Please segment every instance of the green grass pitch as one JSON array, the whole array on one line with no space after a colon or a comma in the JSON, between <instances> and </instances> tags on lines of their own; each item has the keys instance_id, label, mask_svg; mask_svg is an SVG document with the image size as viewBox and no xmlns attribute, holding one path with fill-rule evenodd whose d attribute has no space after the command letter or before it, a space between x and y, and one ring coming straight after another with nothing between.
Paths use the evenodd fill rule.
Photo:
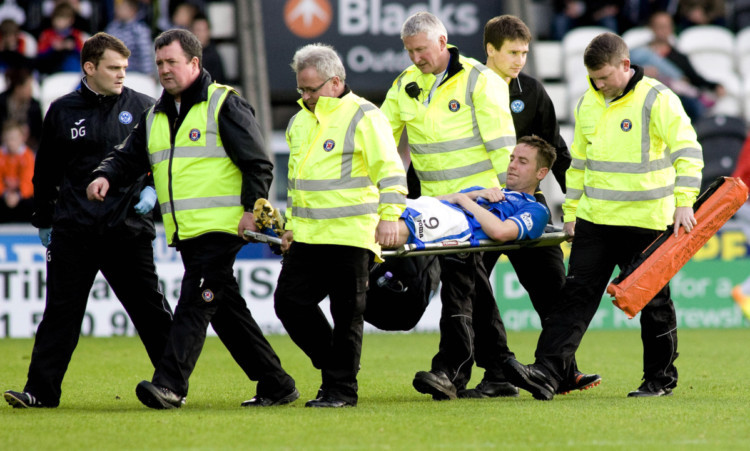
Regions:
<instances>
[{"instance_id":1,"label":"green grass pitch","mask_svg":"<svg viewBox=\"0 0 750 451\"><path fill-rule=\"evenodd\" d=\"M58 409L12 409L4 403L0 406L0 450L43 449L57 450L78 449L115 450L144 449L383 450L420 449L750 449L750 360L748 350L750 329L680 331L679 384L672 397L652 399L627 399L626 394L640 384L642 354L639 331L592 331L587 334L577 356L581 370L602 374L603 384L590 390L557 397L551 402L536 401L525 391L516 399L463 400L435 402L410 386L415 371L427 370L438 343L438 334L365 334L358 407L351 409L306 409L303 402L315 396L321 376L287 336L269 337L302 394L301 399L288 406L248 410L239 404L255 395L254 384L249 382L217 338L209 337L192 378L187 405L176 411L152 411L141 405L133 392L138 381L151 378L152 369L137 337L81 339L64 381L61 405ZM23 389L32 346L31 339L1 339L0 390ZM510 332L509 341L521 362L530 363L538 334L533 332ZM481 373L475 370L471 386L481 380Z\"/></svg>"}]
</instances>

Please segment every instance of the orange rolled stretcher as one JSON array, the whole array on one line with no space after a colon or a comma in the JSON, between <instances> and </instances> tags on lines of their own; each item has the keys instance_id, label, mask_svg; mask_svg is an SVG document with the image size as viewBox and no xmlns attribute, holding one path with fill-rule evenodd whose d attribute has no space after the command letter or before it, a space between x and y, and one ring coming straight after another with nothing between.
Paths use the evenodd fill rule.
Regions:
<instances>
[{"instance_id":1,"label":"orange rolled stretcher","mask_svg":"<svg viewBox=\"0 0 750 451\"><path fill-rule=\"evenodd\" d=\"M620 275L609 284L606 292L615 298L612 302L632 319L669 281L734 214L748 198L748 188L740 178L720 177L697 199L694 207L697 224L690 233L681 232L677 238L673 233L673 226L669 226L634 262L622 271Z\"/></svg>"}]
</instances>

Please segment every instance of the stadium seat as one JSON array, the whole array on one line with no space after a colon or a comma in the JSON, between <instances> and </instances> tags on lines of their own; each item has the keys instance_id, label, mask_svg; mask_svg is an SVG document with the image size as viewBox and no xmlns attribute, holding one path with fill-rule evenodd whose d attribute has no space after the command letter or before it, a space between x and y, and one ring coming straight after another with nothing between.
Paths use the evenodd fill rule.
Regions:
<instances>
[{"instance_id":1,"label":"stadium seat","mask_svg":"<svg viewBox=\"0 0 750 451\"><path fill-rule=\"evenodd\" d=\"M572 112L569 107L568 98L568 87L563 83L546 82L544 86L551 99L554 106L557 119L560 122L567 122L572 121Z\"/></svg>"},{"instance_id":2,"label":"stadium seat","mask_svg":"<svg viewBox=\"0 0 750 451\"><path fill-rule=\"evenodd\" d=\"M50 104L57 98L70 92L78 86L82 77L81 73L73 72L59 72L45 77L40 84L40 101L43 113L46 114Z\"/></svg>"},{"instance_id":3,"label":"stadium seat","mask_svg":"<svg viewBox=\"0 0 750 451\"><path fill-rule=\"evenodd\" d=\"M608 28L593 26L575 28L569 31L564 37L562 42L565 80L568 87L569 111L574 107L579 97L588 89L589 85L587 72L583 62L583 54L585 49L591 40L598 35L605 32L609 32Z\"/></svg>"},{"instance_id":4,"label":"stadium seat","mask_svg":"<svg viewBox=\"0 0 750 451\"><path fill-rule=\"evenodd\" d=\"M211 28L211 38L216 39L230 39L236 37L235 19L236 15L234 2L223 1L207 3L207 14Z\"/></svg>"},{"instance_id":5,"label":"stadium seat","mask_svg":"<svg viewBox=\"0 0 750 451\"><path fill-rule=\"evenodd\" d=\"M23 53L25 57L32 59L37 57L38 43L35 37L31 34L25 31L21 30L19 32L23 38L25 46Z\"/></svg>"},{"instance_id":6,"label":"stadium seat","mask_svg":"<svg viewBox=\"0 0 750 451\"><path fill-rule=\"evenodd\" d=\"M743 76L745 80L744 84L747 85L750 80L750 27L744 29L737 33L735 41L736 45L735 52L736 50L737 72ZM746 114L750 113L750 110L746 110ZM743 91L746 93L749 91L745 90Z\"/></svg>"},{"instance_id":7,"label":"stadium seat","mask_svg":"<svg viewBox=\"0 0 750 451\"><path fill-rule=\"evenodd\" d=\"M537 41L531 43L530 53L534 59L536 76L540 81L549 80L560 80L563 78L562 47L561 43L556 41Z\"/></svg>"},{"instance_id":8,"label":"stadium seat","mask_svg":"<svg viewBox=\"0 0 750 451\"><path fill-rule=\"evenodd\" d=\"M639 27L635 27L628 30L623 33L622 37L630 49L631 49L647 45L651 41L653 37L653 33L650 28L644 26Z\"/></svg>"},{"instance_id":9,"label":"stadium seat","mask_svg":"<svg viewBox=\"0 0 750 451\"><path fill-rule=\"evenodd\" d=\"M735 36L730 30L724 27L711 25L692 26L685 30L678 36L677 49L688 56L698 72L706 78L706 73L715 72L720 72L724 70L733 70L736 53L735 48ZM707 63L710 66L702 66Z\"/></svg>"},{"instance_id":10,"label":"stadium seat","mask_svg":"<svg viewBox=\"0 0 750 451\"><path fill-rule=\"evenodd\" d=\"M216 49L220 55L224 66L226 77L231 80L237 80L239 77L239 53L237 45L234 43L221 43L216 46Z\"/></svg>"},{"instance_id":11,"label":"stadium seat","mask_svg":"<svg viewBox=\"0 0 750 451\"><path fill-rule=\"evenodd\" d=\"M154 98L158 98L161 93L161 85L152 77L143 73L133 72L128 72L125 79L125 85L134 90Z\"/></svg>"},{"instance_id":12,"label":"stadium seat","mask_svg":"<svg viewBox=\"0 0 750 451\"><path fill-rule=\"evenodd\" d=\"M702 173L702 181L701 192L705 190L709 184L719 176L730 176L736 166L738 158L747 135L747 130L744 119L737 117L717 115L702 118L694 124L695 129L703 150L704 167Z\"/></svg>"}]
</instances>

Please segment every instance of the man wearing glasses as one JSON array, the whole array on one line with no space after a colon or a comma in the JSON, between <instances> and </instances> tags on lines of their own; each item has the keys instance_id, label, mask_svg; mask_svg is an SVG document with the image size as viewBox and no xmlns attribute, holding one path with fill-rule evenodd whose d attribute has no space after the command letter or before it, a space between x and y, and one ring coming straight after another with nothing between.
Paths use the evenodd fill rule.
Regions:
<instances>
[{"instance_id":1,"label":"man wearing glasses","mask_svg":"<svg viewBox=\"0 0 750 451\"><path fill-rule=\"evenodd\" d=\"M306 407L332 408L356 406L358 399L357 376L360 360L369 263L380 254L381 246L391 247L398 241L398 220L405 208L406 176L387 119L373 104L353 93L345 83L345 67L332 47L321 44L310 44L295 52L291 66L296 74L301 110L291 119L286 132L286 139L290 150L287 221L281 247L285 255L275 294L275 310L291 338L310 358L314 366L322 371L322 382L316 398L306 403ZM330 311L334 324L332 328L318 305L327 295L330 299Z\"/></svg>"}]
</instances>

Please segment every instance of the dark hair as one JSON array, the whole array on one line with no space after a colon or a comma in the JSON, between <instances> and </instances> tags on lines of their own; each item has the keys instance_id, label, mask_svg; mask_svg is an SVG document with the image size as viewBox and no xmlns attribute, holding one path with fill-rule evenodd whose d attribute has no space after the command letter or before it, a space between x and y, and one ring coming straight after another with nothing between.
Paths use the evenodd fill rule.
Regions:
<instances>
[{"instance_id":1,"label":"dark hair","mask_svg":"<svg viewBox=\"0 0 750 451\"><path fill-rule=\"evenodd\" d=\"M536 149L537 151L537 170L541 168L551 168L556 159L556 149L546 141L537 135L530 135L522 137L517 140L517 144L525 144Z\"/></svg>"},{"instance_id":2,"label":"dark hair","mask_svg":"<svg viewBox=\"0 0 750 451\"><path fill-rule=\"evenodd\" d=\"M87 62L92 62L96 68L103 57L106 50L113 50L125 58L129 58L131 53L125 44L119 39L113 36L103 32L98 32L84 42L81 52L81 68Z\"/></svg>"},{"instance_id":3,"label":"dark hair","mask_svg":"<svg viewBox=\"0 0 750 451\"><path fill-rule=\"evenodd\" d=\"M174 28L166 31L157 36L154 42L154 49L155 51L169 45L174 41L178 41L186 57L189 61L194 57L198 57L199 69L203 69L202 62L202 45L196 36L191 32L185 29Z\"/></svg>"},{"instance_id":4,"label":"dark hair","mask_svg":"<svg viewBox=\"0 0 750 451\"><path fill-rule=\"evenodd\" d=\"M57 17L68 17L75 18L76 14L76 11L72 5L67 2L62 2L57 4L54 8L50 17L53 19Z\"/></svg>"},{"instance_id":5,"label":"dark hair","mask_svg":"<svg viewBox=\"0 0 750 451\"><path fill-rule=\"evenodd\" d=\"M11 92L15 90L16 88L25 84L28 80L32 78L32 73L30 68L24 67L9 67L5 73L5 77L7 81L7 90Z\"/></svg>"},{"instance_id":6,"label":"dark hair","mask_svg":"<svg viewBox=\"0 0 750 451\"><path fill-rule=\"evenodd\" d=\"M520 40L528 44L532 39L530 31L524 22L520 18L510 15L502 15L493 18L488 21L484 28L484 36L483 40L485 53L488 43L492 44L495 49L499 50L505 41L511 41Z\"/></svg>"},{"instance_id":7,"label":"dark hair","mask_svg":"<svg viewBox=\"0 0 750 451\"><path fill-rule=\"evenodd\" d=\"M587 68L593 70L598 70L608 64L615 65L623 59L629 59L629 50L624 40L616 34L609 32L605 32L597 36L589 43L584 52L584 63Z\"/></svg>"},{"instance_id":8,"label":"dark hair","mask_svg":"<svg viewBox=\"0 0 750 451\"><path fill-rule=\"evenodd\" d=\"M22 133L25 129L25 124L16 120L12 119L9 119L2 123L2 125L1 130L3 134L10 130L14 129L18 129L22 131Z\"/></svg>"}]
</instances>

